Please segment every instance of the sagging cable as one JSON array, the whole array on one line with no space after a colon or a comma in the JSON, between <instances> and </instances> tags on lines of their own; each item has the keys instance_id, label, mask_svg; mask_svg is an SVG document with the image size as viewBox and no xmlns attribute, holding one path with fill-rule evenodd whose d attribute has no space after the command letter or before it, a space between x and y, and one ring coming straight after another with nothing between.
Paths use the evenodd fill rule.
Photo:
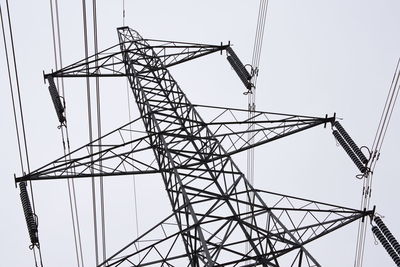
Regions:
<instances>
[{"instance_id":1,"label":"sagging cable","mask_svg":"<svg viewBox=\"0 0 400 267\"><path fill-rule=\"evenodd\" d=\"M400 256L400 245L393 235L389 230L380 217L376 217L375 216L374 221L377 225L383 234L391 245L395 250L398 255Z\"/></svg>"},{"instance_id":2,"label":"sagging cable","mask_svg":"<svg viewBox=\"0 0 400 267\"><path fill-rule=\"evenodd\" d=\"M33 249L34 245L35 246L39 247L37 218L32 209L26 186L26 182L21 182L19 183L20 191L20 196L24 214L26 221L30 239L31 243L30 249Z\"/></svg>"},{"instance_id":3,"label":"sagging cable","mask_svg":"<svg viewBox=\"0 0 400 267\"><path fill-rule=\"evenodd\" d=\"M384 236L381 231L377 226L373 226L372 229L373 234L376 236L389 255L393 260L398 267L400 267L400 258L395 251L388 241Z\"/></svg>"},{"instance_id":4,"label":"sagging cable","mask_svg":"<svg viewBox=\"0 0 400 267\"><path fill-rule=\"evenodd\" d=\"M54 82L54 78L50 76L46 78L47 79L49 83L49 87L48 87L56 112L57 116L61 126L64 125L65 125L66 119L64 115L65 108L61 101L61 98Z\"/></svg>"},{"instance_id":5,"label":"sagging cable","mask_svg":"<svg viewBox=\"0 0 400 267\"><path fill-rule=\"evenodd\" d=\"M363 164L361 161L343 138L339 133L338 131L334 130L332 133L338 142L343 148L348 155L360 171L361 173L365 173L367 171L367 167L363 165Z\"/></svg>"},{"instance_id":6,"label":"sagging cable","mask_svg":"<svg viewBox=\"0 0 400 267\"><path fill-rule=\"evenodd\" d=\"M368 162L368 160L361 150L355 143L353 140L338 121L335 121L333 125L339 132L344 139L349 145L363 164L367 164Z\"/></svg>"}]
</instances>

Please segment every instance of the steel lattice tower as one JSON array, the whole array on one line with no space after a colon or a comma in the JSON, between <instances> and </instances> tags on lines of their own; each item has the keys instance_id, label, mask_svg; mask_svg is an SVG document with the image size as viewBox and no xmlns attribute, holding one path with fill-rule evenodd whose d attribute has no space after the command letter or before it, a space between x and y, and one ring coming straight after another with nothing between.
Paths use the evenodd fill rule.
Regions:
<instances>
[{"instance_id":1,"label":"steel lattice tower","mask_svg":"<svg viewBox=\"0 0 400 267\"><path fill-rule=\"evenodd\" d=\"M230 49L228 45L209 45L144 39L135 31L126 27L118 28L119 44L60 70L45 75L51 88L55 88L53 79L57 77L107 77L126 76L128 80L140 112L139 118L101 137L101 147L97 146L97 140L74 151L66 158L62 157L31 173L16 179L16 181L38 180L153 173L161 174L172 209L172 214L103 262L100 266L243 266L247 262L251 262L250 266L321 266L305 247L306 244L350 223L373 214L373 211L362 211L265 191L253 188L233 160L231 155L316 126L334 122L335 118L324 118L254 111L252 118L248 118L247 110L192 105L170 73L168 67L210 54ZM147 133L132 140L124 138L134 124L141 121L144 125ZM197 111L202 108L217 111L219 116L206 123ZM143 161L144 153L151 154L155 161ZM250 143L246 138L250 130L254 134ZM96 147L97 153L88 153L90 147ZM251 249L245 253L246 245ZM116 137L120 142L115 144Z\"/></svg>"}]
</instances>

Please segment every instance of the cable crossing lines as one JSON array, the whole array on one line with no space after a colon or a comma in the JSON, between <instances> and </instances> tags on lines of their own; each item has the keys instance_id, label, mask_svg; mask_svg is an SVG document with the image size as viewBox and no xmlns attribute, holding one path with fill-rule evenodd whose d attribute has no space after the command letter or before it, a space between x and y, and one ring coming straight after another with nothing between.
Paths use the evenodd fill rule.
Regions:
<instances>
[{"instance_id":1,"label":"cable crossing lines","mask_svg":"<svg viewBox=\"0 0 400 267\"><path fill-rule=\"evenodd\" d=\"M399 57L393 76L389 90L382 113L371 150L371 157L368 163L369 172L364 176L363 183L363 187L361 199L361 209L369 209L372 191L372 184L374 171L381 152L380 153L384 141L391 118L400 90L400 59ZM356 254L355 267L361 267L363 262L364 251L367 223L362 221L361 221L359 225L357 242L356 249Z\"/></svg>"},{"instance_id":2,"label":"cable crossing lines","mask_svg":"<svg viewBox=\"0 0 400 267\"><path fill-rule=\"evenodd\" d=\"M66 118L67 114L65 105L66 99L64 82L63 78L58 78L56 79L57 87L53 78L47 78L49 85L49 90L56 112L60 124L59 128L61 137L65 160L70 160L70 141ZM84 261L82 244L77 200L75 186L75 181L71 179L67 179L67 185L70 210L72 224L72 228L74 240L75 252L78 267L84 266ZM63 67L62 58L61 33L59 15L58 0L54 0L50 0L50 6L53 43L53 48L55 65L61 68ZM57 88L61 88L61 96ZM74 171L69 171L66 173L71 173ZM59 79L62 81L59 84ZM63 105L61 102L63 99Z\"/></svg>"},{"instance_id":3,"label":"cable crossing lines","mask_svg":"<svg viewBox=\"0 0 400 267\"><path fill-rule=\"evenodd\" d=\"M22 103L16 56L11 19L10 8L8 0L6 0L6 4L9 40L11 44L11 56L9 56L5 27L5 23L3 17L2 10L0 4L0 13L2 29L8 75L14 119L17 138L19 157L20 161L21 173L30 172L30 166L28 149ZM38 233L38 222L36 213L32 183L29 181L30 194L30 198L25 183L20 184L20 195L29 235L31 243L30 249L32 249L35 262L35 266L43 266ZM12 58L11 63L10 62L10 57Z\"/></svg>"},{"instance_id":4,"label":"cable crossing lines","mask_svg":"<svg viewBox=\"0 0 400 267\"><path fill-rule=\"evenodd\" d=\"M254 42L251 69L250 88L245 87L250 91L246 92L248 100L248 116L250 124L250 131L247 137L249 143L252 144L254 143L254 132L251 132L255 129L254 122L254 112L256 109L256 88L259 70L259 66L261 55L262 46L265 27L267 11L268 7L268 0L260 0L256 30ZM255 165L254 158L254 148L252 148L247 151L247 178L252 185L254 185L254 169ZM246 244L246 252L250 253L250 247ZM254 197L250 195L250 198Z\"/></svg>"}]
</instances>

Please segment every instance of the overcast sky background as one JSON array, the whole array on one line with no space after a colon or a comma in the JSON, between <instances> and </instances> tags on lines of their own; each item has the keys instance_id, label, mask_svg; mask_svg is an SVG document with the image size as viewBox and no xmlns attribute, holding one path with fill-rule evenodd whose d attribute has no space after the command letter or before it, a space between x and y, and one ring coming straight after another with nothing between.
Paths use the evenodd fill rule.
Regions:
<instances>
[{"instance_id":1,"label":"overcast sky background","mask_svg":"<svg viewBox=\"0 0 400 267\"><path fill-rule=\"evenodd\" d=\"M257 109L261 110L318 116L333 115L343 118L342 124L359 146L371 146L400 52L400 1L311 1L270 1L269 5L257 90ZM329 128L318 127L256 149L256 167L255 184L258 188L356 208L360 205L362 182L355 178L357 169L341 148L337 146ZM251 59L259 1L218 0L188 1L169 0L165 1L126 1L126 24L146 38L162 39L217 44L230 41L243 62L250 63ZM10 1L15 45L28 143L31 168L36 169L62 155L62 145L55 112L42 75L43 69L47 72L54 68L49 1ZM33 266L33 256L28 248L29 240L17 189L14 184L13 174L21 175L3 45L1 41L0 58L0 121L1 129L0 148L0 212L2 216L0 231L0 253L2 266ZM45 266L76 266L75 260L66 185L65 181L43 181L34 183L35 201L39 218L39 232ZM243 96L243 86L223 56L217 54L172 68L172 73L190 100L194 103L247 108L247 97ZM396 106L374 177L372 203L396 237L400 239L399 186L398 158L400 129L400 109ZM108 253L112 253L134 238L136 229L133 212L132 177L106 179L106 205ZM309 250L323 266L352 266L354 259L357 229L356 222L309 246ZM160 175L136 177L138 189L139 230L144 231L170 212ZM81 0L59 2L62 50L64 65L80 60L84 55ZM103 79L101 83L102 126L105 133L128 121L127 92L124 80ZM85 84L84 80L65 82L71 147L76 148L88 142ZM98 1L99 49L106 48L118 42L116 28L122 25L122 1ZM94 266L90 187L89 180L76 181L86 266ZM364 266L394 266L381 245L376 246L368 228ZM245 171L244 157L237 157L241 170ZM5 1L1 0L4 14Z\"/></svg>"}]
</instances>

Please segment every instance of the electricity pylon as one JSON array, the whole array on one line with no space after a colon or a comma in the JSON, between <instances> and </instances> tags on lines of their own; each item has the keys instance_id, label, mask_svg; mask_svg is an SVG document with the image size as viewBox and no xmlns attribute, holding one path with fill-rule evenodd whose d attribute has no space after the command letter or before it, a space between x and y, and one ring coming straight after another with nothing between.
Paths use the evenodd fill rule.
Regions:
<instances>
[{"instance_id":1,"label":"electricity pylon","mask_svg":"<svg viewBox=\"0 0 400 267\"><path fill-rule=\"evenodd\" d=\"M216 52L233 53L229 45L209 45L144 39L135 31L127 27L118 28L119 44L64 68L45 75L54 94L54 77L110 77L123 76L127 77L140 112L140 117L101 137L101 142L94 141L22 177L16 178L16 182L35 180L155 173L161 174L172 209L172 214L103 262L98 266L243 266L250 262L250 266L321 266L305 247L306 244L361 218L373 215L373 211L363 211L255 189L247 180L233 160L231 155L320 125L334 123L335 119L255 111L250 119L247 110L194 105L189 101L169 71L168 67ZM213 120L206 121L198 114L199 109L217 110L218 114ZM142 121L146 130L142 134L132 130L133 126ZM230 57L230 62L240 77L240 64ZM96 152L91 155L89 147L96 147ZM249 131L253 132L251 140L246 139ZM58 114L60 123L64 123L64 118ZM131 133L138 134L133 139L129 137ZM61 114L64 109L55 107Z\"/></svg>"}]
</instances>

